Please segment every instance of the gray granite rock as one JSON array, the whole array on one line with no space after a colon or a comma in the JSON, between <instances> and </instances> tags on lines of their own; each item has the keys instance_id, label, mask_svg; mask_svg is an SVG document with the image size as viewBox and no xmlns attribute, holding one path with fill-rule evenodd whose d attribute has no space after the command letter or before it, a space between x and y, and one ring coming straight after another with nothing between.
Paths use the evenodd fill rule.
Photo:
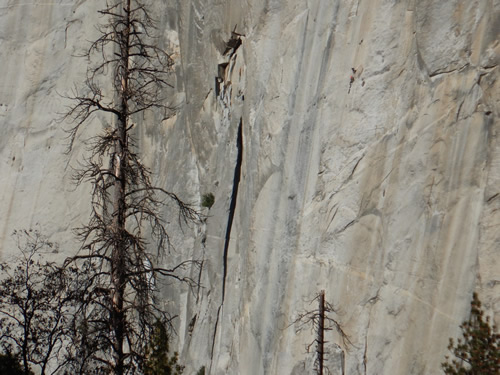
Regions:
<instances>
[{"instance_id":1,"label":"gray granite rock","mask_svg":"<svg viewBox=\"0 0 500 375\"><path fill-rule=\"evenodd\" d=\"M189 375L205 365L209 374L295 374L311 372L313 357L304 351L314 334L289 325L321 288L338 310L337 318L354 343L347 351L334 331L328 331L331 373L340 373L344 361L346 374L439 374L449 337L460 335L459 324L467 317L471 295L477 290L489 314L500 324L500 267L499 263L500 181L498 42L500 2L496 0L446 1L429 0L313 1L171 0L154 4L162 43L175 54L176 68L170 102L179 108L173 117L163 120L158 113L138 120L137 133L146 163L153 169L158 184L197 204L205 193L214 193L215 201L203 226L192 228L171 227L176 248L170 255L172 262L190 256L204 261L202 271L192 270L193 277L200 277L203 287L192 291L174 284L163 287L168 307L179 316L176 343ZM0 257L6 260L13 249L9 234L14 229L38 226L68 254L77 248L70 230L85 221L89 211L86 185L75 189L69 178L84 148L80 143L71 155L65 156L64 124L55 121L67 102L58 95L68 93L84 77L85 61L72 57L95 35L98 1L22 3L4 0L0 6L0 28L2 79L0 83L0 192ZM95 130L106 124L107 117L95 116Z\"/></svg>"}]
</instances>

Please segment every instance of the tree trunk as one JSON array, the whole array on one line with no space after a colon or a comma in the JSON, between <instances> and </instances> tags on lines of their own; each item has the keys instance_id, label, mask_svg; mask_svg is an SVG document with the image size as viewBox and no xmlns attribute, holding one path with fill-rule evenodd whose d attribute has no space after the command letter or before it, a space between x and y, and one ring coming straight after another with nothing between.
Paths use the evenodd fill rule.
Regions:
<instances>
[{"instance_id":1,"label":"tree trunk","mask_svg":"<svg viewBox=\"0 0 500 375\"><path fill-rule=\"evenodd\" d=\"M317 348L318 356L318 375L323 375L324 355L324 331L325 309L325 293L323 289L320 293L319 303L319 307L318 312L319 312L318 323L318 330L317 334L318 350Z\"/></svg>"},{"instance_id":2,"label":"tree trunk","mask_svg":"<svg viewBox=\"0 0 500 375\"><path fill-rule=\"evenodd\" d=\"M128 143L127 130L128 114L129 48L130 18L130 0L125 0L124 4L125 20L125 26L121 35L116 36L123 39L124 43L121 43L121 70L119 66L117 74L121 74L121 90L119 94L120 108L120 115L116 121L115 160L115 177L113 203L113 219L114 241L111 258L112 288L112 326L114 331L115 375L123 375L125 355L124 350L124 339L126 327L126 317L124 309L124 297L126 281L125 268L125 261L127 249L126 226L126 199L127 178L125 173Z\"/></svg>"},{"instance_id":3,"label":"tree trunk","mask_svg":"<svg viewBox=\"0 0 500 375\"><path fill-rule=\"evenodd\" d=\"M24 374L26 375L30 375L29 365L28 358L28 342L29 338L28 329L29 324L28 320L30 319L27 309L23 311L24 315L24 324L23 328L24 332L24 338L22 346L22 358L24 370ZM29 299L29 290L28 293L28 298L26 299Z\"/></svg>"}]
</instances>

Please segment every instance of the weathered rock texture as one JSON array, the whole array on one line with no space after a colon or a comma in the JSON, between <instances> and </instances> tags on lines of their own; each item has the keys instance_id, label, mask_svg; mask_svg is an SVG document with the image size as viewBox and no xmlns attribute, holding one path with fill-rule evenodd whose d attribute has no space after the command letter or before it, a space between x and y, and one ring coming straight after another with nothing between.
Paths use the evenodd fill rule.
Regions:
<instances>
[{"instance_id":1,"label":"weathered rock texture","mask_svg":"<svg viewBox=\"0 0 500 375\"><path fill-rule=\"evenodd\" d=\"M449 337L459 335L459 324L467 315L472 292L477 290L487 310L500 325L500 171L498 62L499 58L500 0L307 0L278 1L274 0L174 0L154 3L163 44L176 54L173 101L179 108L175 117L161 121L138 120L138 133L146 160L157 175L157 182L191 201L199 201L202 194L212 192L216 199L204 227L177 231L174 260L192 256L205 261L200 277L203 287L192 292L174 285L164 287L173 312L178 313L178 346L188 374L205 365L209 374L310 374L313 359L303 349L313 338L312 333L287 327L298 313L314 307L307 304L322 288L340 313L336 317L354 344L347 352L334 331L327 332L331 373L340 374L344 349L346 374L439 374ZM37 225L68 252L76 247L70 229L85 220L88 211L87 186L76 190L69 179L82 147L65 157L62 125L55 121L66 103L57 93L66 93L84 77L85 61L72 57L95 33L99 1L0 1L0 30L2 78L0 85L0 192L0 255L4 260L12 250L9 234L13 229ZM96 128L106 119L96 118Z\"/></svg>"}]
</instances>

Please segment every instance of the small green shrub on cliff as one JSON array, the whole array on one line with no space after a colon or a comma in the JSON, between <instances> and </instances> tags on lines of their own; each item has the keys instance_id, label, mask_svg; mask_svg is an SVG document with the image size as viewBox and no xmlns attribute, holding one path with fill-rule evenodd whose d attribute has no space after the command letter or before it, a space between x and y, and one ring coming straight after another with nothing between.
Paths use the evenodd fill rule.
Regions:
<instances>
[{"instance_id":1,"label":"small green shrub on cliff","mask_svg":"<svg viewBox=\"0 0 500 375\"><path fill-rule=\"evenodd\" d=\"M500 374L500 335L493 332L497 328L489 325L489 317L483 318L484 313L481 308L481 303L478 298L477 294L474 293L471 305L471 311L470 318L462 323L460 327L463 333L463 339L458 339L455 346L454 340L450 338L448 349L451 351L456 359L450 360L446 355L446 362L442 363L442 367L445 374L450 375L496 375Z\"/></svg>"},{"instance_id":2,"label":"small green shrub on cliff","mask_svg":"<svg viewBox=\"0 0 500 375\"><path fill-rule=\"evenodd\" d=\"M215 198L213 194L211 193L207 193L202 196L202 200L201 203L202 207L206 207L210 209L213 205L215 201Z\"/></svg>"}]
</instances>

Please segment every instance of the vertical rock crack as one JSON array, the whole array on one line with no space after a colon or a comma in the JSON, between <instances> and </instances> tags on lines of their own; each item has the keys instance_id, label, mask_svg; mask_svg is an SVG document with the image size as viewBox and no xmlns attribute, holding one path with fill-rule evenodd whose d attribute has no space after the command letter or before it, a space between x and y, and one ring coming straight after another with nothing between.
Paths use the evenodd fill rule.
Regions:
<instances>
[{"instance_id":1,"label":"vertical rock crack","mask_svg":"<svg viewBox=\"0 0 500 375\"><path fill-rule=\"evenodd\" d=\"M243 154L242 118L241 117L238 128L237 141L236 145L237 147L237 157L233 180L233 185L229 210L223 253L223 266L222 289L222 295L221 302L218 308L214 331L211 353L211 362L213 361L213 357L220 313L224 302L226 285L227 271L227 259L232 227L236 207L238 191L241 175L241 169Z\"/></svg>"}]
</instances>

